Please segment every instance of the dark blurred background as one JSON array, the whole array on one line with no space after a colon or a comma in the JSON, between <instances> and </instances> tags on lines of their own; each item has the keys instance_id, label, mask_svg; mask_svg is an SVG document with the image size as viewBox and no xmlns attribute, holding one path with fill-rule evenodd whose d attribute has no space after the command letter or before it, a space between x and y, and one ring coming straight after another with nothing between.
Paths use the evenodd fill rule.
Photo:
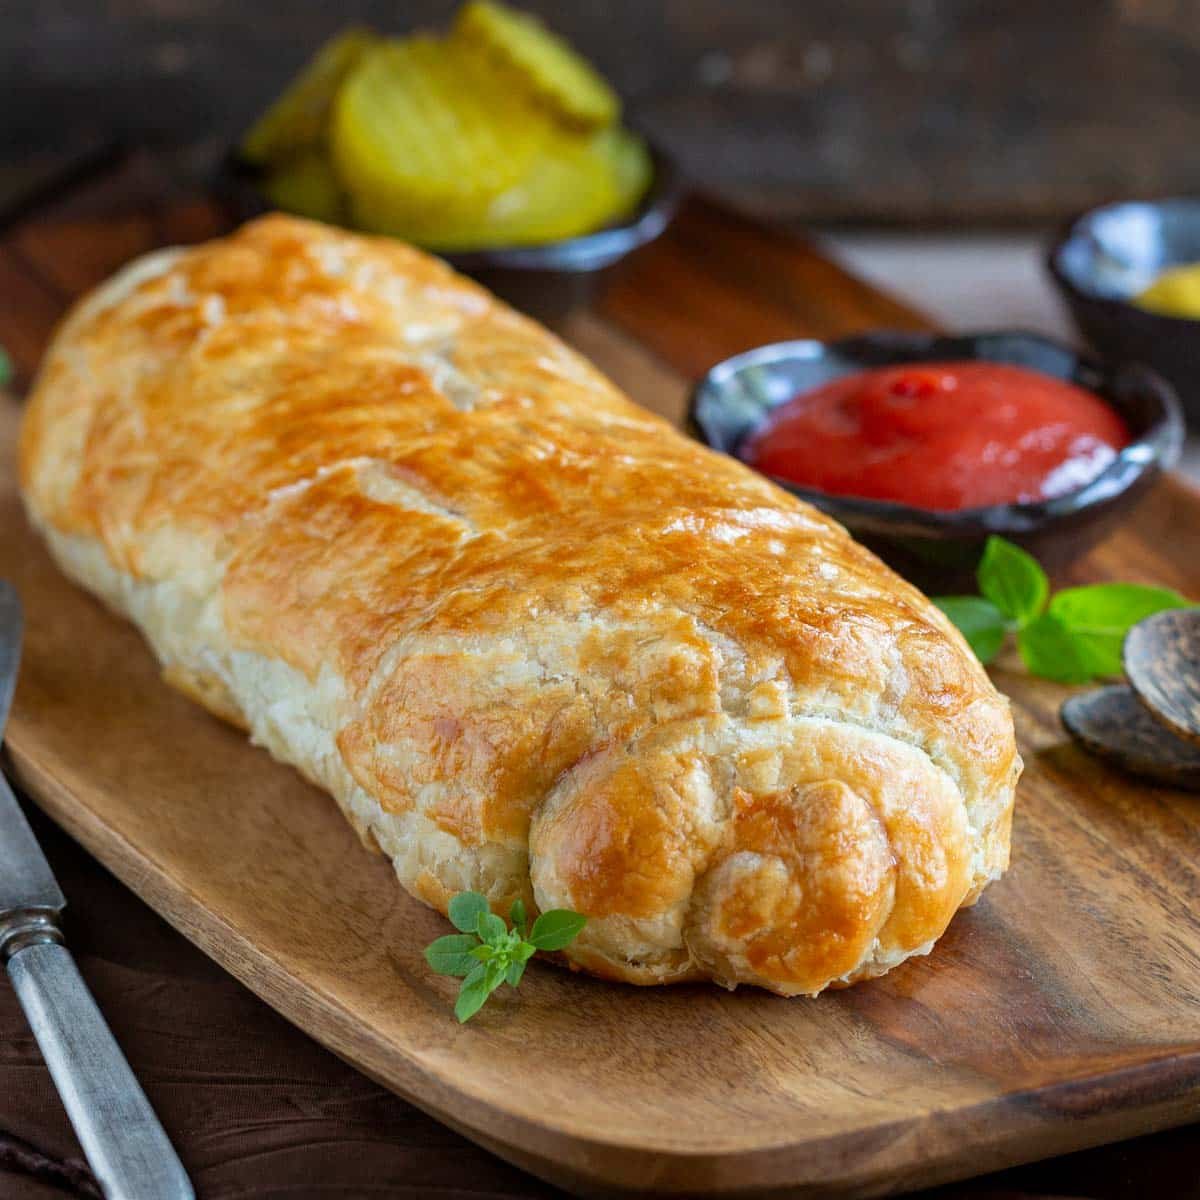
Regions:
<instances>
[{"instance_id":1,"label":"dark blurred background","mask_svg":"<svg viewBox=\"0 0 1200 1200\"><path fill-rule=\"evenodd\" d=\"M522 0L587 53L626 96L633 119L675 153L694 178L763 215L799 220L919 224L1045 222L1109 197L1200 189L1200 0L530 0ZM201 170L252 119L323 39L349 23L366 22L388 32L445 22L456 3L443 0L3 0L0 25L0 187L115 134L169 149L182 165Z\"/></svg>"}]
</instances>

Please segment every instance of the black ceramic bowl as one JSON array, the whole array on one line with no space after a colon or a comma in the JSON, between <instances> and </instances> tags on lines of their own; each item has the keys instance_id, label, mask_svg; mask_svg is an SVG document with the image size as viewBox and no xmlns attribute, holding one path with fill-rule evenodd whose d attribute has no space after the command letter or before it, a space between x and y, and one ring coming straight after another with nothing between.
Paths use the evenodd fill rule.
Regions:
<instances>
[{"instance_id":1,"label":"black ceramic bowl","mask_svg":"<svg viewBox=\"0 0 1200 1200\"><path fill-rule=\"evenodd\" d=\"M1074 220L1048 250L1047 267L1082 334L1096 350L1107 358L1143 362L1160 372L1176 389L1190 420L1200 426L1200 320L1173 317L1141 309L1130 301L1166 269L1200 261L1200 198L1176 198L1158 201L1117 203L1090 210Z\"/></svg>"},{"instance_id":2,"label":"black ceramic bowl","mask_svg":"<svg viewBox=\"0 0 1200 1200\"><path fill-rule=\"evenodd\" d=\"M521 310L552 324L588 302L603 274L631 252L657 238L673 218L682 194L681 178L671 159L653 144L650 149L654 172L650 186L637 209L623 220L586 235L533 246L496 247L478 251L440 254L456 269L472 277ZM219 172L216 191L236 221L244 221L268 211L272 207L259 188L260 172L231 153Z\"/></svg>"},{"instance_id":3,"label":"black ceramic bowl","mask_svg":"<svg viewBox=\"0 0 1200 1200\"><path fill-rule=\"evenodd\" d=\"M709 446L732 455L776 405L839 376L865 369L913 362L973 359L1023 366L1077 384L1104 397L1125 419L1134 438L1096 478L1080 489L1049 500L954 511L928 510L891 502L829 494L776 479L777 484L836 518L904 575L927 590L972 590L972 575L988 535L999 534L1029 549L1051 571L1062 568L1105 534L1178 454L1184 431L1178 403L1170 386L1151 370L1135 364L1109 368L1041 336L1018 332L996 332L959 336L879 332L835 342L800 341L771 344L726 360L709 371L693 393L689 417L694 432Z\"/></svg>"}]
</instances>

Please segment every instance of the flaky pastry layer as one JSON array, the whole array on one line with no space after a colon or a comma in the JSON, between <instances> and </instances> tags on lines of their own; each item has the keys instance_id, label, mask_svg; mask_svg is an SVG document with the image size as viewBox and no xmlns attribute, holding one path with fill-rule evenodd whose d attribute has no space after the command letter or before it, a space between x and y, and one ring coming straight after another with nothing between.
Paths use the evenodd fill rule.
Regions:
<instances>
[{"instance_id":1,"label":"flaky pastry layer","mask_svg":"<svg viewBox=\"0 0 1200 1200\"><path fill-rule=\"evenodd\" d=\"M707 978L798 995L878 974L931 947L953 915L1006 868L1018 758L1008 706L943 614L826 518L736 462L697 445L634 404L548 332L414 248L274 215L206 245L143 257L76 306L51 345L22 426L21 476L27 509L65 571L141 626L171 681L332 793L363 839L388 854L405 889L442 911L455 891L476 888L503 909L519 895L533 908L572 907L591 919L567 957L594 974L641 984Z\"/></svg>"}]
</instances>

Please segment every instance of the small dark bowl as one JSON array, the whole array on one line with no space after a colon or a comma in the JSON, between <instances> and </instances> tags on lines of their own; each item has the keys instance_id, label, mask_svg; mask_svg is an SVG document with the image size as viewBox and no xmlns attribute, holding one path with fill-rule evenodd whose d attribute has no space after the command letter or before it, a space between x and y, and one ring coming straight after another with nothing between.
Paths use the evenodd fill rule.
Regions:
<instances>
[{"instance_id":1,"label":"small dark bowl","mask_svg":"<svg viewBox=\"0 0 1200 1200\"><path fill-rule=\"evenodd\" d=\"M1200 426L1200 321L1146 311L1130 301L1166 269L1200 261L1200 198L1176 198L1158 201L1117 203L1093 209L1076 218L1048 250L1047 267L1081 332L1097 352L1109 358L1147 363L1174 385L1189 420Z\"/></svg>"},{"instance_id":2,"label":"small dark bowl","mask_svg":"<svg viewBox=\"0 0 1200 1200\"><path fill-rule=\"evenodd\" d=\"M633 251L658 237L674 217L682 195L682 179L671 159L656 146L650 145L653 173L650 187L635 211L626 218L587 235L531 246L495 247L477 251L439 254L442 258L524 312L550 324L560 321L574 310L587 304L607 271ZM244 222L273 208L259 188L260 172L233 153L226 157L216 180L216 192L235 220Z\"/></svg>"},{"instance_id":3,"label":"small dark bowl","mask_svg":"<svg viewBox=\"0 0 1200 1200\"><path fill-rule=\"evenodd\" d=\"M913 362L973 359L1017 365L1075 383L1102 396L1126 419L1133 441L1086 486L1053 499L953 511L929 510L891 502L830 494L775 478L775 483L834 517L910 580L929 591L973 590L973 573L988 535L999 534L1029 549L1051 572L1063 568L1103 536L1177 457L1184 431L1178 403L1170 386L1151 370L1135 364L1109 368L1041 336L1018 332L995 332L964 336L879 332L835 342L799 341L768 345L723 361L707 373L694 392L689 413L693 432L711 447L735 456L743 440L761 425L770 409L831 379L865 369Z\"/></svg>"}]
</instances>

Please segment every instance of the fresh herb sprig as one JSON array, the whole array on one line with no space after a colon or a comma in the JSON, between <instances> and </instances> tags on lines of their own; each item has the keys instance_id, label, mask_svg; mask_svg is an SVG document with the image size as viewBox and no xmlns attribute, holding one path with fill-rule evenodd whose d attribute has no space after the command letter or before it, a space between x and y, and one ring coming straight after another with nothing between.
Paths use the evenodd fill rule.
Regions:
<instances>
[{"instance_id":1,"label":"fresh herb sprig","mask_svg":"<svg viewBox=\"0 0 1200 1200\"><path fill-rule=\"evenodd\" d=\"M957 626L983 664L993 660L1010 632L1015 633L1020 656L1031 674L1065 683L1085 683L1096 677L1118 676L1122 673L1121 652L1124 636L1134 624L1161 610L1191 606L1189 601L1175 590L1128 583L1107 583L1063 589L1051 595L1047 574L1032 556L1004 538L990 536L977 570L978 596L946 596L933 601Z\"/></svg>"},{"instance_id":2,"label":"fresh herb sprig","mask_svg":"<svg viewBox=\"0 0 1200 1200\"><path fill-rule=\"evenodd\" d=\"M514 988L520 983L528 960L538 951L562 950L579 935L588 920L584 915L567 910L550 910L539 915L530 928L523 900L517 898L510 910L511 928L491 910L488 900L481 894L469 891L457 894L451 899L448 909L449 920L461 933L439 937L425 949L426 960L435 972L463 978L454 1012L460 1023L475 1015L495 990L505 983Z\"/></svg>"}]
</instances>

